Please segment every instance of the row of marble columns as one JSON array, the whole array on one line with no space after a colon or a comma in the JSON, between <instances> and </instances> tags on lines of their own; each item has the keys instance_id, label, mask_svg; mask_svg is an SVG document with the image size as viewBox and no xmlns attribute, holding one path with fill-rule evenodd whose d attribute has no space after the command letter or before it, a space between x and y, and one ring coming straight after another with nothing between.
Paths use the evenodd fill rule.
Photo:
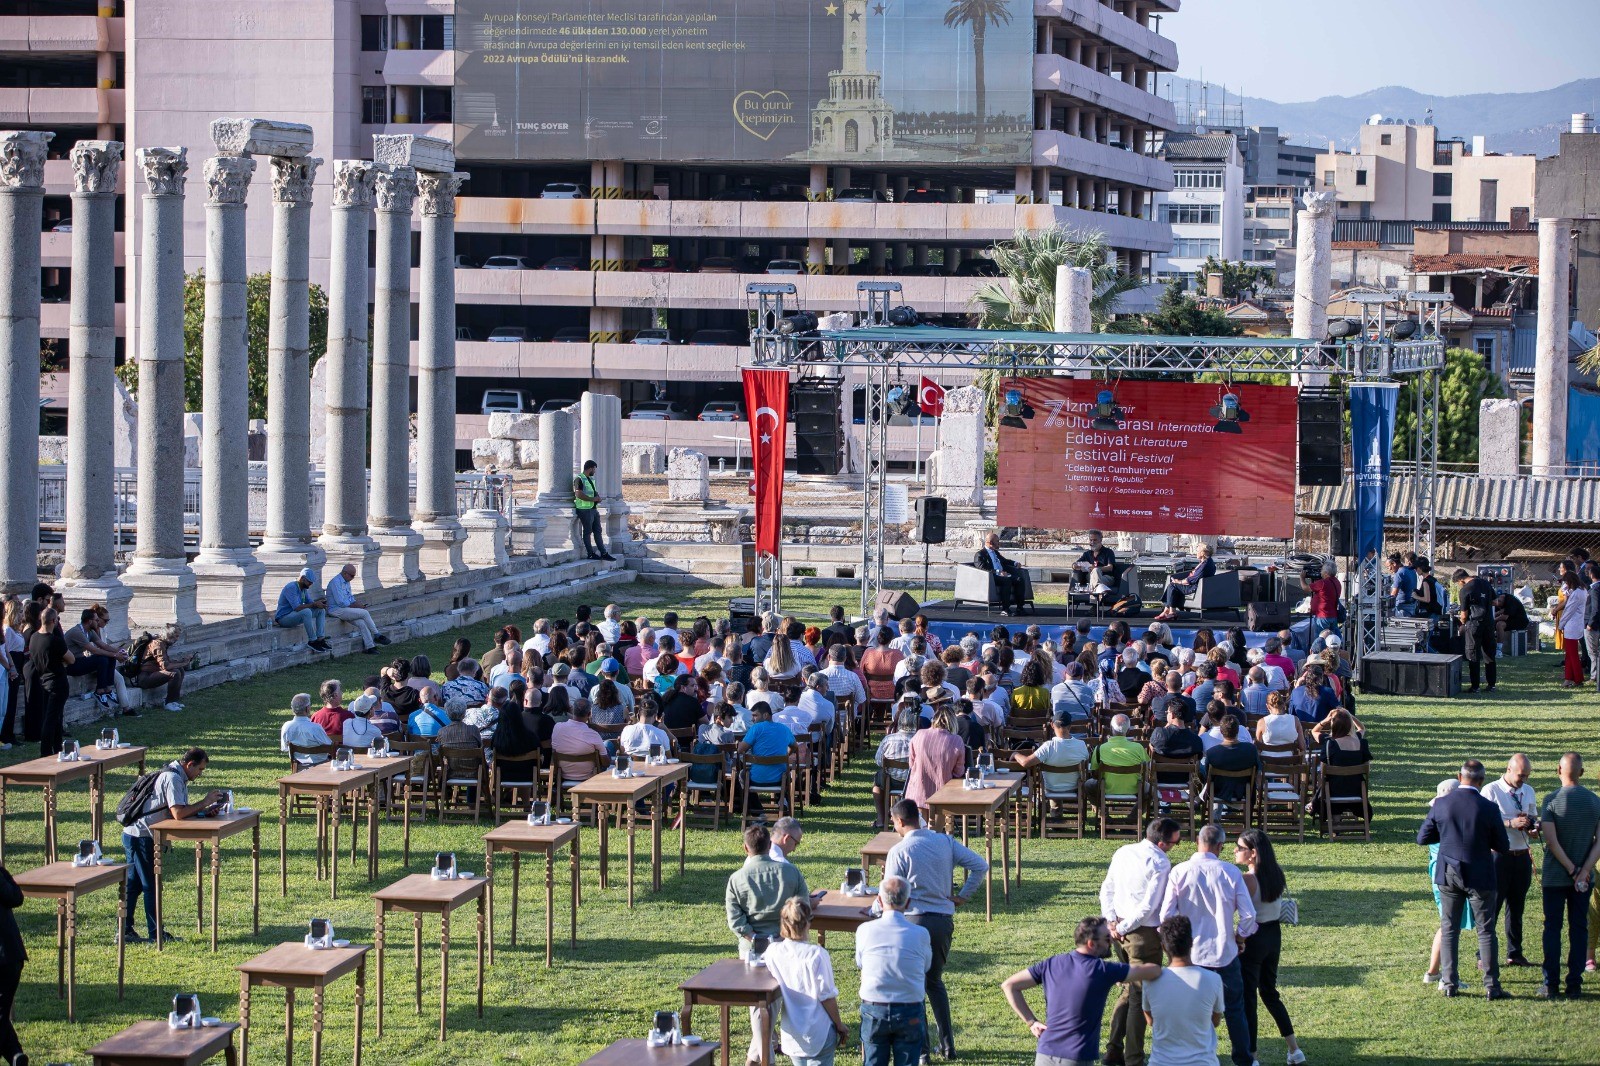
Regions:
<instances>
[{"instance_id":1,"label":"row of marble columns","mask_svg":"<svg viewBox=\"0 0 1600 1066\"><path fill-rule=\"evenodd\" d=\"M207 209L200 551L192 566L185 560L182 469L184 398L184 203L188 161L185 148L147 148L136 153L144 180L139 287L138 543L125 575L118 578L113 539L114 207L122 144L88 140L75 144L69 453L63 586L69 601L104 602L113 612L113 636L125 632L128 616L140 623L212 621L260 614L267 580L274 590L308 566L356 564L358 589L402 584L465 570L455 485L454 213L460 183L449 142L411 136L379 138L376 161L335 162L329 305L326 506L320 537L310 529L309 217L317 169L309 126L254 119L224 119L212 124L216 153L203 164ZM7 514L0 526L0 583L6 592L25 592L38 578L39 239L48 133L0 132L0 348L0 402L8 460L0 469ZM274 215L269 340L267 507L265 536L258 552L249 540L246 198L261 155L270 161ZM409 239L413 206L420 198L422 221L416 515L409 503ZM367 245L376 208L377 272L372 396L368 404ZM368 409L373 463L369 498L366 459Z\"/></svg>"}]
</instances>

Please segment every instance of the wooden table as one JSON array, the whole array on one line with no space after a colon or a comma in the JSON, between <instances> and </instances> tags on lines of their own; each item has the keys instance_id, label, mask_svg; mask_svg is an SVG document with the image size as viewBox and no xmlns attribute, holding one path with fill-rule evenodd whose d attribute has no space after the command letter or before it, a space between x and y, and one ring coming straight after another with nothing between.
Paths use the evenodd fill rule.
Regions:
<instances>
[{"instance_id":1,"label":"wooden table","mask_svg":"<svg viewBox=\"0 0 1600 1066\"><path fill-rule=\"evenodd\" d=\"M947 830L954 821L959 820L964 844L967 839L967 818L978 818L983 825L989 869L985 876L986 920L992 921L993 844L997 826L1002 843L1002 887L1004 898L1009 901L1010 875L1010 839L1000 813L1024 780L1023 775L1014 773L989 774L987 788L970 790L965 788L961 778L948 782L927 800L931 824L937 827L942 817ZM1020 820L1014 819L1018 869L1020 874L1021 850Z\"/></svg>"},{"instance_id":2,"label":"wooden table","mask_svg":"<svg viewBox=\"0 0 1600 1066\"><path fill-rule=\"evenodd\" d=\"M77 908L79 898L95 891L114 886L118 893L117 925L116 930L118 1000L124 998L125 940L123 935L128 919L126 907L126 863L117 863L80 867L64 861L16 874L15 880L25 898L55 899L57 916L58 997L64 996L67 1003L67 1020L75 1021L75 1003Z\"/></svg>"},{"instance_id":3,"label":"wooden table","mask_svg":"<svg viewBox=\"0 0 1600 1066\"><path fill-rule=\"evenodd\" d=\"M287 897L286 853L288 815L291 799L294 795L307 795L314 798L316 805L316 878L319 882L326 875L331 881L331 898L337 899L337 866L339 817L343 794L368 793L368 882L375 880L377 875L378 833L374 795L378 778L378 770L363 767L355 770L334 770L330 760L278 779L280 824L279 830L280 896ZM352 804L351 860L354 861L357 849L355 808Z\"/></svg>"},{"instance_id":4,"label":"wooden table","mask_svg":"<svg viewBox=\"0 0 1600 1066\"><path fill-rule=\"evenodd\" d=\"M164 1021L140 1021L90 1049L93 1066L156 1066L160 1064L178 1064L196 1066L222 1053L228 1066L235 1066L238 1060L233 1041L233 1033L240 1028L237 1024L227 1023L196 1029L170 1029Z\"/></svg>"},{"instance_id":5,"label":"wooden table","mask_svg":"<svg viewBox=\"0 0 1600 1066\"><path fill-rule=\"evenodd\" d=\"M448 996L450 913L474 899L477 903L477 1014L480 1019L483 1013L486 905L489 879L485 876L437 881L428 874L412 874L374 893L376 903L375 940L377 956L377 1033L380 1038L383 1032L384 1004L385 919L390 910L410 911L413 915L415 978L415 1011L421 1013L422 960L421 937L423 913L440 914L441 971L439 1040L445 1040Z\"/></svg>"},{"instance_id":6,"label":"wooden table","mask_svg":"<svg viewBox=\"0 0 1600 1066\"><path fill-rule=\"evenodd\" d=\"M102 831L106 771L137 763L141 775L144 771L147 748L143 746L97 750L92 745L81 750L78 761L62 762L55 756L43 757L0 768L0 864L5 862L6 799L8 786L37 787L43 789L47 854L47 861L54 862L58 853L57 830L57 794L62 786L78 780L87 780L89 784L93 837L98 840Z\"/></svg>"},{"instance_id":7,"label":"wooden table","mask_svg":"<svg viewBox=\"0 0 1600 1066\"><path fill-rule=\"evenodd\" d=\"M222 840L246 831L251 833L252 890L252 933L259 936L260 928L259 876L260 872L260 810L248 810L220 816L165 820L151 824L150 828L154 841L154 861L156 922L158 930L163 928L163 871L162 850L164 841L193 841L195 848L196 913L197 935L204 932L204 879L202 875L202 856L208 842L210 850L211 913L210 946L214 953L218 946L218 905L220 889L219 845ZM157 937L157 950L163 950L163 938Z\"/></svg>"},{"instance_id":8,"label":"wooden table","mask_svg":"<svg viewBox=\"0 0 1600 1066\"><path fill-rule=\"evenodd\" d=\"M871 882L870 873L873 866L885 867L888 853L901 839L899 834L891 830L877 833L869 842L862 846L860 853L862 870L870 885Z\"/></svg>"},{"instance_id":9,"label":"wooden table","mask_svg":"<svg viewBox=\"0 0 1600 1066\"><path fill-rule=\"evenodd\" d=\"M511 852L513 868L511 892L511 944L517 944L521 855L525 853L543 853L545 860L546 916L546 966L553 967L554 861L556 853L563 846L569 847L571 922L569 938L571 948L576 948L577 909L581 901L580 876L580 827L576 824L531 825L525 819L509 821L485 834L485 879L488 883L488 962L492 967L494 960L494 912L493 859L497 851Z\"/></svg>"},{"instance_id":10,"label":"wooden table","mask_svg":"<svg viewBox=\"0 0 1600 1066\"><path fill-rule=\"evenodd\" d=\"M661 839L664 808L662 797L667 784L687 782L689 767L685 762L651 765L635 760L632 777L617 779L608 771L603 771L568 790L576 802L587 802L593 805L598 829L599 880L602 891L608 887L608 852L609 810L614 807L625 814L628 837L628 907L632 908L634 900L634 867L636 836L636 803L653 796L651 823L652 861L652 888L659 892L661 885ZM679 874L684 872L687 821L686 812L687 788L679 787Z\"/></svg>"},{"instance_id":11,"label":"wooden table","mask_svg":"<svg viewBox=\"0 0 1600 1066\"><path fill-rule=\"evenodd\" d=\"M862 924L875 919L869 910L876 896L850 896L839 890L830 890L820 898L811 901L813 911L811 929L817 933L819 944L825 946L827 932L845 932L854 933Z\"/></svg>"},{"instance_id":12,"label":"wooden table","mask_svg":"<svg viewBox=\"0 0 1600 1066\"><path fill-rule=\"evenodd\" d=\"M375 786L380 794L387 794L387 785L390 780L408 772L411 761L409 756L397 753L384 757L373 756L368 752L358 752L354 754L354 762L365 769L370 769L376 772ZM403 847L403 865L409 866L411 836L410 803L402 803ZM392 817L392 808L386 808L386 817ZM372 867L376 876L376 858Z\"/></svg>"},{"instance_id":13,"label":"wooden table","mask_svg":"<svg viewBox=\"0 0 1600 1066\"><path fill-rule=\"evenodd\" d=\"M353 972L357 975L354 1002L355 1043L353 1064L360 1066L366 974L366 958L371 946L354 944L341 948L311 949L302 941L281 944L237 967L241 974L240 999L240 1066L247 1066L251 991L257 985L282 987L285 991L285 1063L292 1066L295 991L309 987L313 992L312 1064L320 1066L324 1015L324 990L326 986Z\"/></svg>"},{"instance_id":14,"label":"wooden table","mask_svg":"<svg viewBox=\"0 0 1600 1066\"><path fill-rule=\"evenodd\" d=\"M710 1066L715 1057L716 1046L712 1044L652 1047L643 1039L625 1039L616 1042L585 1060L582 1066Z\"/></svg>"},{"instance_id":15,"label":"wooden table","mask_svg":"<svg viewBox=\"0 0 1600 1066\"><path fill-rule=\"evenodd\" d=\"M717 961L678 986L684 995L684 1005L680 1020L682 1032L690 1034L692 1010L695 1004L715 1005L720 1009L722 1066L731 1066L730 1031L730 1007L743 1006L760 1010L764 1016L755 1037L760 1056L760 1066L771 1066L773 1057L771 1042L771 1013L782 996L778 983L765 966L750 966L738 959Z\"/></svg>"}]
</instances>

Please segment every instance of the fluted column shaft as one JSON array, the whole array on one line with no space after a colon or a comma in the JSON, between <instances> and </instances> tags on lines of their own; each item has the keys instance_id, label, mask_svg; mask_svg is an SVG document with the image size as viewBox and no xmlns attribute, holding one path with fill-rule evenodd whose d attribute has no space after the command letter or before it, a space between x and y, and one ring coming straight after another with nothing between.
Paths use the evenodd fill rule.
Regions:
<instances>
[{"instance_id":1,"label":"fluted column shaft","mask_svg":"<svg viewBox=\"0 0 1600 1066\"><path fill-rule=\"evenodd\" d=\"M422 205L417 428L417 515L424 542L421 568L430 577L464 570L455 488L455 431L456 401L454 242L455 197L466 175L446 173L420 173L418 179Z\"/></svg>"},{"instance_id":2,"label":"fluted column shaft","mask_svg":"<svg viewBox=\"0 0 1600 1066\"><path fill-rule=\"evenodd\" d=\"M411 528L410 485L410 364L411 220L417 192L417 173L409 166L380 166L373 175L376 210L376 267L372 385L372 469L368 523L383 552L379 574L384 585L397 585L422 579L417 557L422 538Z\"/></svg>"}]
</instances>

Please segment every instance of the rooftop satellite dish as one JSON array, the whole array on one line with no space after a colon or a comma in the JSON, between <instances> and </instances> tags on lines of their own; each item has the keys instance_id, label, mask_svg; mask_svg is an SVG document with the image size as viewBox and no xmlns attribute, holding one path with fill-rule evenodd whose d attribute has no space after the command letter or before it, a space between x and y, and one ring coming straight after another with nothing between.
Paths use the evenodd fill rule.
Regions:
<instances>
[{"instance_id":1,"label":"rooftop satellite dish","mask_svg":"<svg viewBox=\"0 0 1600 1066\"><path fill-rule=\"evenodd\" d=\"M1381 113L1375 113L1369 117L1368 124L1371 125L1378 125L1382 124L1384 117Z\"/></svg>"}]
</instances>

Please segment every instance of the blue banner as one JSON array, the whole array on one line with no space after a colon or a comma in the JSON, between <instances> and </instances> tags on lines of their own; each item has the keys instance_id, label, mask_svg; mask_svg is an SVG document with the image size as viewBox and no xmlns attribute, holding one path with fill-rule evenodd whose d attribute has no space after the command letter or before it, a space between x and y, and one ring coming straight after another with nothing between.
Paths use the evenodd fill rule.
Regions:
<instances>
[{"instance_id":1,"label":"blue banner","mask_svg":"<svg viewBox=\"0 0 1600 1066\"><path fill-rule=\"evenodd\" d=\"M1567 463L1574 468L1587 468L1584 473L1592 473L1594 468L1600 464L1600 394L1588 388L1570 387L1568 394L1567 437Z\"/></svg>"},{"instance_id":2,"label":"blue banner","mask_svg":"<svg viewBox=\"0 0 1600 1066\"><path fill-rule=\"evenodd\" d=\"M1350 385L1349 398L1353 462L1358 560L1383 550L1383 532L1390 475L1399 385L1395 383L1358 383Z\"/></svg>"}]
</instances>

